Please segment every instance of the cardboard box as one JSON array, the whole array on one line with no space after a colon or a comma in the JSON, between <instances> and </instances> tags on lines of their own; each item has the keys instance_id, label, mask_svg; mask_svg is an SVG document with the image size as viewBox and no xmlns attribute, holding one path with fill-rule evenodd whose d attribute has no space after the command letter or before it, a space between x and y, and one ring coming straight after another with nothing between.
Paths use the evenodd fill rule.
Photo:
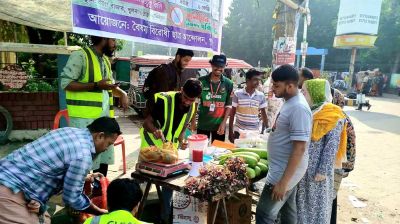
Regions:
<instances>
[{"instance_id":1,"label":"cardboard box","mask_svg":"<svg viewBox=\"0 0 400 224\"><path fill-rule=\"evenodd\" d=\"M215 202L210 204L207 202L203 202L198 199L191 197L187 195L176 192L174 192L173 201L173 224L187 224L191 223L202 224L211 224L214 216L214 211L216 207L217 203ZM230 224L250 224L252 215L251 212L252 200L252 196L236 193L235 195L226 200L226 208L229 221ZM217 214L215 224L226 224L226 217L223 208L223 204L221 200Z\"/></svg>"},{"instance_id":2,"label":"cardboard box","mask_svg":"<svg viewBox=\"0 0 400 224\"><path fill-rule=\"evenodd\" d=\"M252 201L252 197L244 194L237 193L229 199L226 199L226 206L228 218L229 220L229 224L250 224L252 215L251 210ZM226 217L223 208L223 204L221 200L216 219L215 224L226 224ZM212 220L214 216L214 211L217 203L213 203L209 206L208 217L208 223L212 223Z\"/></svg>"}]
</instances>

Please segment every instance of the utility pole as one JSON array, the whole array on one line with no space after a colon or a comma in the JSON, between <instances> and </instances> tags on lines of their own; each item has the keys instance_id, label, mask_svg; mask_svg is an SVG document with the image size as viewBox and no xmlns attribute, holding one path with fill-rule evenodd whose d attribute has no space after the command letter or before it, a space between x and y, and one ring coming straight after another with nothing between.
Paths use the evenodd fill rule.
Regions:
<instances>
[{"instance_id":1,"label":"utility pole","mask_svg":"<svg viewBox=\"0 0 400 224\"><path fill-rule=\"evenodd\" d=\"M311 19L309 8L309 0L305 0L305 6L306 12L303 16L304 19L303 40L301 44L302 61L301 66L302 68L305 67L307 51L308 47L307 37L308 27L310 25Z\"/></svg>"}]
</instances>

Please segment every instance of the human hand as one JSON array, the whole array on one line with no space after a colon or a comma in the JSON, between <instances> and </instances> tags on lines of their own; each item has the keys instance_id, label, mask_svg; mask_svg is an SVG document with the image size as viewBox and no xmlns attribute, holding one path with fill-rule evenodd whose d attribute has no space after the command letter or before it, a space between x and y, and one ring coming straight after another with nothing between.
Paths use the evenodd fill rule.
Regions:
<instances>
[{"instance_id":1,"label":"human hand","mask_svg":"<svg viewBox=\"0 0 400 224\"><path fill-rule=\"evenodd\" d=\"M87 175L85 181L90 181L88 182L92 183L94 182L96 178L102 178L105 176L101 173L97 172L96 173L92 173Z\"/></svg>"},{"instance_id":2,"label":"human hand","mask_svg":"<svg viewBox=\"0 0 400 224\"><path fill-rule=\"evenodd\" d=\"M123 94L120 99L120 104L124 110L127 110L129 106L129 100L127 94Z\"/></svg>"},{"instance_id":3,"label":"human hand","mask_svg":"<svg viewBox=\"0 0 400 224\"><path fill-rule=\"evenodd\" d=\"M154 130L153 134L156 139L164 139L164 136L162 130L159 129L155 131Z\"/></svg>"},{"instance_id":4,"label":"human hand","mask_svg":"<svg viewBox=\"0 0 400 224\"><path fill-rule=\"evenodd\" d=\"M40 210L40 203L38 201L32 200L27 204L28 211L32 213L36 213L38 214Z\"/></svg>"},{"instance_id":5,"label":"human hand","mask_svg":"<svg viewBox=\"0 0 400 224\"><path fill-rule=\"evenodd\" d=\"M285 195L287 191L287 184L281 183L283 182L278 182L273 188L271 196L272 198L272 200L279 201L283 200L283 198Z\"/></svg>"},{"instance_id":6,"label":"human hand","mask_svg":"<svg viewBox=\"0 0 400 224\"><path fill-rule=\"evenodd\" d=\"M315 181L318 182L324 181L326 178L326 176L319 173L317 173L315 177Z\"/></svg>"},{"instance_id":7,"label":"human hand","mask_svg":"<svg viewBox=\"0 0 400 224\"><path fill-rule=\"evenodd\" d=\"M97 84L98 88L101 90L112 90L118 87L118 85L112 84L110 84L110 79L104 79L100 81Z\"/></svg>"},{"instance_id":8,"label":"human hand","mask_svg":"<svg viewBox=\"0 0 400 224\"><path fill-rule=\"evenodd\" d=\"M221 123L217 131L217 134L220 135L224 135L225 133L226 125L223 121L223 123Z\"/></svg>"}]
</instances>

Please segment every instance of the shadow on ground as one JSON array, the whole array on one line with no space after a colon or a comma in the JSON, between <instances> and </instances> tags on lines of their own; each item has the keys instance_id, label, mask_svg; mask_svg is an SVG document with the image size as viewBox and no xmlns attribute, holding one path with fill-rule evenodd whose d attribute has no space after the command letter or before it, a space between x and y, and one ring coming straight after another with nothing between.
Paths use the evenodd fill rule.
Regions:
<instances>
[{"instance_id":1,"label":"shadow on ground","mask_svg":"<svg viewBox=\"0 0 400 224\"><path fill-rule=\"evenodd\" d=\"M374 129L395 134L400 134L400 116L382 113L378 112L366 111L355 111L350 110L345 112L354 119L355 118L366 125Z\"/></svg>"}]
</instances>

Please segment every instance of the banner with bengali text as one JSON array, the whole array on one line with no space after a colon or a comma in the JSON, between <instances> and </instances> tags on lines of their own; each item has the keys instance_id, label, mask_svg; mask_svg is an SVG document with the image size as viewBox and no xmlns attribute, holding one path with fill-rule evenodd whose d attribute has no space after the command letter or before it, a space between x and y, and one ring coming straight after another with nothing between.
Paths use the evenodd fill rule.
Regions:
<instances>
[{"instance_id":1,"label":"banner with bengali text","mask_svg":"<svg viewBox=\"0 0 400 224\"><path fill-rule=\"evenodd\" d=\"M160 45L172 47L181 47L195 50L206 51L220 52L222 26L223 24L223 0L72 0L72 14L73 32L77 33L122 39L126 40Z\"/></svg>"}]
</instances>

